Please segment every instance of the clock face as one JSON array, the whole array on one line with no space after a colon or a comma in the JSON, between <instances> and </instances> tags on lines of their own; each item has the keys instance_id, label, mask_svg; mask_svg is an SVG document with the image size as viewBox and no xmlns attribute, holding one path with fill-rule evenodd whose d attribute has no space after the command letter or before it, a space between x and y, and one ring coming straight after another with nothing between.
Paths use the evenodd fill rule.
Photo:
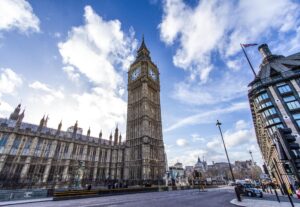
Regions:
<instances>
[{"instance_id":1,"label":"clock face","mask_svg":"<svg viewBox=\"0 0 300 207\"><path fill-rule=\"evenodd\" d=\"M135 80L140 74L141 72L141 68L140 67L136 68L132 73L131 76L131 80Z\"/></svg>"},{"instance_id":2,"label":"clock face","mask_svg":"<svg viewBox=\"0 0 300 207\"><path fill-rule=\"evenodd\" d=\"M156 80L157 79L157 75L156 74L152 68L149 68L149 76L154 80Z\"/></svg>"}]
</instances>

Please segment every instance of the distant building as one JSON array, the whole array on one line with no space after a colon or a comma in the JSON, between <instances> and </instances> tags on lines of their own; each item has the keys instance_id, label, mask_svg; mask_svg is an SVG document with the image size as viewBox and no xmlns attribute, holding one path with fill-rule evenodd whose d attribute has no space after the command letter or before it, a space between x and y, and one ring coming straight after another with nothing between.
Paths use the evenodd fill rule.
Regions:
<instances>
[{"instance_id":1,"label":"distant building","mask_svg":"<svg viewBox=\"0 0 300 207\"><path fill-rule=\"evenodd\" d=\"M170 166L169 169L170 174L171 178L175 179L184 178L184 174L185 175L182 163L178 162L173 166Z\"/></svg>"},{"instance_id":2,"label":"distant building","mask_svg":"<svg viewBox=\"0 0 300 207\"><path fill-rule=\"evenodd\" d=\"M300 100L299 96L300 92L300 53L293 54L286 57L282 55L278 55L272 54L267 44L261 44L258 48L263 58L258 74L255 78L249 85L248 95L258 144L262 153L263 158L271 177L275 178L280 185L280 181L279 177L282 177L287 186L295 182L294 176L287 173L284 168L284 163L280 160L275 146L277 142L273 135L277 128L290 128L294 134L298 135L296 142L300 144L299 132L300 134Z\"/></svg>"},{"instance_id":3,"label":"distant building","mask_svg":"<svg viewBox=\"0 0 300 207\"><path fill-rule=\"evenodd\" d=\"M252 160L248 160L244 161L235 161L234 167L233 168L233 172L236 179L249 179L258 180L260 175L261 175L262 171L260 167L255 164L257 163L253 163Z\"/></svg>"},{"instance_id":4,"label":"distant building","mask_svg":"<svg viewBox=\"0 0 300 207\"><path fill-rule=\"evenodd\" d=\"M194 167L194 171L195 170L202 173L206 171L207 169L207 165L206 161L203 160L202 162L198 156L198 159Z\"/></svg>"},{"instance_id":5,"label":"distant building","mask_svg":"<svg viewBox=\"0 0 300 207\"><path fill-rule=\"evenodd\" d=\"M184 171L185 177L189 178L193 177L194 167L195 166L185 166L185 170Z\"/></svg>"},{"instance_id":6,"label":"distant building","mask_svg":"<svg viewBox=\"0 0 300 207\"><path fill-rule=\"evenodd\" d=\"M221 182L225 183L227 181L232 179L230 173L230 171L229 166L227 162L222 162L214 163L213 161L212 165L207 165L207 170L205 173L205 177L208 178L212 178L210 179L214 182Z\"/></svg>"}]
</instances>

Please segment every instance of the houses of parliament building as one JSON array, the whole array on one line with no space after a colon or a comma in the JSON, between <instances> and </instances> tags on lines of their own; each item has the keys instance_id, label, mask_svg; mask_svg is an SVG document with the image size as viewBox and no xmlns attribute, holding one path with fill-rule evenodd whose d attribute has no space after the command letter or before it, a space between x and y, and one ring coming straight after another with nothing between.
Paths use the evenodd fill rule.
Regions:
<instances>
[{"instance_id":1,"label":"houses of parliament building","mask_svg":"<svg viewBox=\"0 0 300 207\"><path fill-rule=\"evenodd\" d=\"M61 131L62 123L59 123L57 129L47 127L48 117L43 117L38 125L23 122L24 113L21 109L21 105L18 105L8 118L0 118L0 187L5 188L16 186L20 188L36 187L43 188L51 187L53 188L82 186L86 184L103 185L112 182L120 182L132 185L148 183L157 184L161 182L165 174L166 164L162 132L159 71L156 65L151 60L150 53L143 40L141 45L137 52L136 59L131 65L128 72L128 101L126 135L126 140L122 141L118 128L107 139L103 139L101 131L98 138L90 136L90 128L84 136L77 122L66 131Z\"/></svg>"}]
</instances>

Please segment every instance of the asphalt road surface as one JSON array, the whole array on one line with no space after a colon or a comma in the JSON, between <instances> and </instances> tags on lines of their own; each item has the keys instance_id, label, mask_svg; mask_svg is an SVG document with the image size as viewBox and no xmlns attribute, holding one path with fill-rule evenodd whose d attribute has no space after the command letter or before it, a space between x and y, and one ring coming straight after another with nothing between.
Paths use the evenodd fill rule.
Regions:
<instances>
[{"instance_id":1,"label":"asphalt road surface","mask_svg":"<svg viewBox=\"0 0 300 207\"><path fill-rule=\"evenodd\" d=\"M109 196L105 197L101 197L82 199L59 201L50 201L44 202L23 204L13 205L11 206L30 207L77 207L75 206L82 207L169 207L167 206L174 207L237 207L234 205L230 204L230 202L235 196L233 190L224 188L222 189L210 189L206 192L199 192L199 190L181 190L177 191L157 192L145 193L122 195Z\"/></svg>"}]
</instances>

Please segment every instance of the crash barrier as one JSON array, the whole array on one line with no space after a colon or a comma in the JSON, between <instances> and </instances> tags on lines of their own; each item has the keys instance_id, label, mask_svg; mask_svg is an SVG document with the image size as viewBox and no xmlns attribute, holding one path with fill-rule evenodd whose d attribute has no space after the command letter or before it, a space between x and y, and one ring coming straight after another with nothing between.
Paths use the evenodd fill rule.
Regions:
<instances>
[{"instance_id":1,"label":"crash barrier","mask_svg":"<svg viewBox=\"0 0 300 207\"><path fill-rule=\"evenodd\" d=\"M157 187L159 186L153 187L145 187L125 188L110 189L92 190L76 190L60 191L54 192L53 196L53 200L61 200L76 199L93 197L106 196L118 195L125 194L137 193L156 192L167 191L178 190L199 189L199 186L194 185L196 186L165 186ZM211 186L207 186L204 188L212 188L217 187L219 186L215 186L209 185Z\"/></svg>"},{"instance_id":2,"label":"crash barrier","mask_svg":"<svg viewBox=\"0 0 300 207\"><path fill-rule=\"evenodd\" d=\"M19 190L0 190L0 202L7 201L21 200L36 199L44 198L48 197L49 193L49 190L45 189L21 189Z\"/></svg>"},{"instance_id":3,"label":"crash barrier","mask_svg":"<svg viewBox=\"0 0 300 207\"><path fill-rule=\"evenodd\" d=\"M103 196L114 195L127 194L134 193L153 192L158 191L158 187L147 187L145 188L123 188L115 189L95 190L74 190L70 191L54 192L53 196L53 200L62 200L82 198L94 197Z\"/></svg>"}]
</instances>

